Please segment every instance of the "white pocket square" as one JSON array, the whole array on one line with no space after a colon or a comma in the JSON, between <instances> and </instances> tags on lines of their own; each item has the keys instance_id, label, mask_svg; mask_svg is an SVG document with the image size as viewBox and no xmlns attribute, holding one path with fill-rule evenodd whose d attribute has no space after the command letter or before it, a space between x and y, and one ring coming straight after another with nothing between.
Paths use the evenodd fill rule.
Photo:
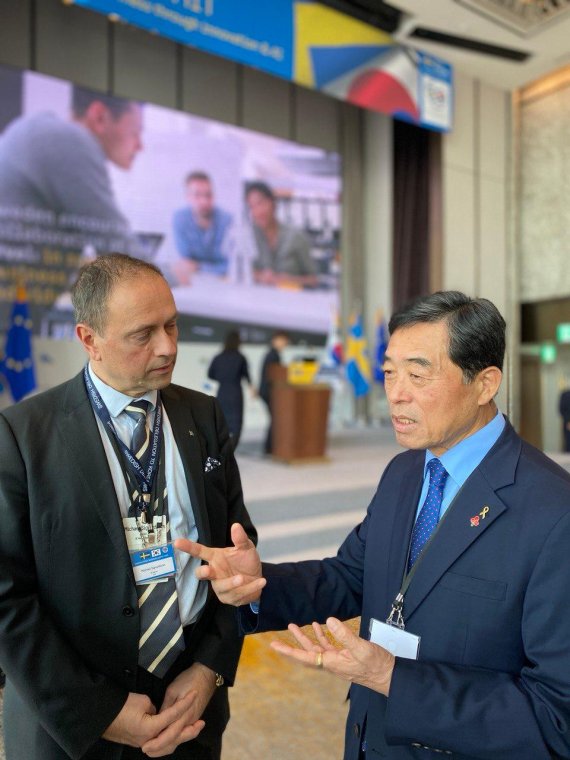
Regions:
<instances>
[{"instance_id":1,"label":"white pocket square","mask_svg":"<svg viewBox=\"0 0 570 760\"><path fill-rule=\"evenodd\" d=\"M210 472L215 469L221 466L221 462L213 457L208 456L205 462L204 471L206 473Z\"/></svg>"}]
</instances>

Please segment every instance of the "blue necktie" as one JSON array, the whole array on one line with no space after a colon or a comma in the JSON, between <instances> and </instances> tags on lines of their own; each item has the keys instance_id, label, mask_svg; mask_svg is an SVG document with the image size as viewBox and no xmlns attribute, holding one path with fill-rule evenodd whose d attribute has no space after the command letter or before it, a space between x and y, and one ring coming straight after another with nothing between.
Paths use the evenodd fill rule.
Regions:
<instances>
[{"instance_id":1,"label":"blue necktie","mask_svg":"<svg viewBox=\"0 0 570 760\"><path fill-rule=\"evenodd\" d=\"M439 459L435 458L428 463L430 478L427 495L413 529L411 541L409 563L408 569L412 568L437 525L439 518L445 485L448 474Z\"/></svg>"}]
</instances>

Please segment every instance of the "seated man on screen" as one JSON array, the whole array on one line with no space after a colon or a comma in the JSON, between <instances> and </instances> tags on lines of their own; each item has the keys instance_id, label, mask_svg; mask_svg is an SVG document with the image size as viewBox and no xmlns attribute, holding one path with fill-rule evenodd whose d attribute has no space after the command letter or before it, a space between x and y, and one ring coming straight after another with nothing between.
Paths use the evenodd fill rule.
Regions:
<instances>
[{"instance_id":1,"label":"seated man on screen","mask_svg":"<svg viewBox=\"0 0 570 760\"><path fill-rule=\"evenodd\" d=\"M313 287L317 285L316 267L311 255L309 239L302 231L290 225L283 224L276 216L276 200L272 189L264 182L255 181L247 184L245 194L246 203L251 219L256 249L256 255L253 261L254 281L259 284L304 287Z\"/></svg>"},{"instance_id":2,"label":"seated man on screen","mask_svg":"<svg viewBox=\"0 0 570 760\"><path fill-rule=\"evenodd\" d=\"M126 248L128 241L134 244L129 223L119 208L113 191L107 161L124 170L130 169L137 154L142 148L142 109L139 103L94 92L79 86L73 86L71 102L71 118L68 122L48 110L23 116L10 123L0 138L0 206L18 209L40 209L52 211L63 228L71 222L81 230L83 221L85 232L106 233L124 238Z\"/></svg>"},{"instance_id":3,"label":"seated man on screen","mask_svg":"<svg viewBox=\"0 0 570 760\"><path fill-rule=\"evenodd\" d=\"M388 463L363 521L349 534L334 558L282 564L263 563L241 526L232 526L233 549L210 549L182 539L177 545L209 563L197 569L197 577L210 580L219 600L240 606L241 627L247 632L290 628L301 648L274 641L274 649L310 667L323 668L351 683L344 759L434 760L445 756L465 760L546 760L570 757L570 609L567 602L570 583L570 474L520 438L494 402L501 383L506 323L492 302L451 291L426 296L392 316L384 364L386 391L397 441L408 449ZM359 637L340 621L361 615ZM316 639L310 639L297 626L313 622ZM320 626L325 620L337 646L326 638Z\"/></svg>"},{"instance_id":4,"label":"seated man on screen","mask_svg":"<svg viewBox=\"0 0 570 760\"><path fill-rule=\"evenodd\" d=\"M228 266L228 252L229 240L228 235L233 222L231 214L215 205L211 178L204 171L194 171L187 176L185 184L188 204L175 212L173 219L173 228L177 251L180 258L171 265L179 284L189 284L193 273L199 271L223 276L227 274Z\"/></svg>"}]
</instances>

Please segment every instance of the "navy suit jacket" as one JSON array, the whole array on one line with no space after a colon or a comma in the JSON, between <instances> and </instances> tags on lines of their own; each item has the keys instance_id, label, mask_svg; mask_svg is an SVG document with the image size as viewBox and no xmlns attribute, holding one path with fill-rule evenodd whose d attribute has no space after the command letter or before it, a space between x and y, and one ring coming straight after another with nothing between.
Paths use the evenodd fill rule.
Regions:
<instances>
[{"instance_id":1,"label":"navy suit jacket","mask_svg":"<svg viewBox=\"0 0 570 760\"><path fill-rule=\"evenodd\" d=\"M389 758L394 760L442 758L442 751L462 760L540 760L553 757L570 758L570 476L542 453L521 440L508 422L500 438L463 486L429 546L404 598L406 629L422 637L418 661L397 658L388 698L356 684L351 687L345 751L345 760L357 760L362 736L365 732L368 758ZM410 538L423 477L424 451L409 451L395 457L386 469L363 522L347 537L335 558L279 565L263 564L267 585L263 589L258 621L242 609L241 619L244 629L275 630L293 621L301 625L333 615L345 619L361 615L361 637L369 638L370 618L385 620L403 580ZM488 506L486 517L473 526L471 519Z\"/></svg>"},{"instance_id":2,"label":"navy suit jacket","mask_svg":"<svg viewBox=\"0 0 570 760\"><path fill-rule=\"evenodd\" d=\"M5 410L0 417L0 662L7 676L4 725L8 757L36 760L93 757L115 760L121 757L122 746L98 739L121 709L130 691L135 691L140 629L136 588L123 530L120 511L103 444L81 374L68 382ZM244 505L240 479L226 425L215 398L170 384L161 394L183 464L200 541L217 547L230 544L230 524L244 520L248 534L256 537ZM235 634L234 610L219 603L210 589L208 599L169 678L197 661L224 675L228 683L233 682L242 642ZM207 724L200 737L203 744L218 739L229 716L226 688L218 689L204 715ZM205 473L206 457L218 459L220 466Z\"/></svg>"}]
</instances>

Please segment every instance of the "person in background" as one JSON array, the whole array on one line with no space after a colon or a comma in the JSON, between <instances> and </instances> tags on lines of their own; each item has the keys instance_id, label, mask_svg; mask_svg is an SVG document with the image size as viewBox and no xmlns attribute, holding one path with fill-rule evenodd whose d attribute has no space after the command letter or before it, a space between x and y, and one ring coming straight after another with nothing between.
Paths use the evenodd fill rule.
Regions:
<instances>
[{"instance_id":1,"label":"person in background","mask_svg":"<svg viewBox=\"0 0 570 760\"><path fill-rule=\"evenodd\" d=\"M0 138L0 205L7 208L49 210L56 215L75 216L77 222L89 226L91 219L99 223L93 231L119 235L128 239L131 233L129 224L117 205L107 165L108 161L123 170L129 170L138 152L142 150L142 107L137 102L104 95L75 85L72 92L71 119L67 121L48 111L38 112L15 119L5 130ZM64 218L62 226L67 226Z\"/></svg>"},{"instance_id":2,"label":"person in background","mask_svg":"<svg viewBox=\"0 0 570 760\"><path fill-rule=\"evenodd\" d=\"M277 331L273 333L270 342L270 347L263 359L261 368L259 390L259 396L266 405L269 417L269 424L266 433L264 444L264 454L272 454L272 419L271 390L270 367L281 364L281 352L289 345L290 341L289 335L284 331Z\"/></svg>"},{"instance_id":3,"label":"person in background","mask_svg":"<svg viewBox=\"0 0 570 760\"><path fill-rule=\"evenodd\" d=\"M236 331L229 331L226 336L223 350L212 359L208 371L208 377L219 383L217 398L224 414L235 451L239 443L243 422L243 401L242 380L247 381L253 393L247 359L240 351L240 334Z\"/></svg>"},{"instance_id":4,"label":"person in background","mask_svg":"<svg viewBox=\"0 0 570 760\"><path fill-rule=\"evenodd\" d=\"M559 412L562 417L563 423L563 430L564 452L570 452L570 390L567 389L560 394L559 403Z\"/></svg>"},{"instance_id":5,"label":"person in background","mask_svg":"<svg viewBox=\"0 0 570 760\"><path fill-rule=\"evenodd\" d=\"M167 755L178 760L220 760L223 731L229 717L227 688L234 679L243 640L236 636L235 612L220 603L193 574L197 562L172 551L171 540L189 533L220 546L229 545L231 522L243 520L253 540L256 534L246 511L232 443L219 404L212 397L170 383L177 355L177 312L172 293L158 267L124 255L101 256L81 269L72 293L77 335L88 356L88 363L74 379L2 411L0 417L0 662L5 672L4 727L7 760L133 760Z\"/></svg>"},{"instance_id":6,"label":"person in background","mask_svg":"<svg viewBox=\"0 0 570 760\"><path fill-rule=\"evenodd\" d=\"M210 579L221 602L238 604L242 630L252 632L289 627L301 648L277 640L272 647L308 667L325 669L351 684L344 760L414 760L450 757L466 760L541 760L570 757L570 608L567 601L570 584L570 474L519 437L495 403L501 380L505 346L505 321L489 300L451 291L426 296L392 316L384 362L385 386L397 442L406 449L387 464L363 522L354 528L333 558L282 564L263 563L240 526L232 526L233 549L211 549L183 540L176 545L209 563L196 570L200 579ZM340 621L360 616L360 636ZM315 620L312 639L298 627ZM325 622L332 637L329 641L319 623Z\"/></svg>"},{"instance_id":7,"label":"person in background","mask_svg":"<svg viewBox=\"0 0 570 760\"><path fill-rule=\"evenodd\" d=\"M253 258L254 281L259 284L270 285L295 285L301 287L313 287L317 285L316 267L311 255L309 239L302 231L290 225L283 224L276 217L276 198L271 188L264 182L256 181L246 184L245 197L246 203L252 224L257 255Z\"/></svg>"},{"instance_id":8,"label":"person in background","mask_svg":"<svg viewBox=\"0 0 570 760\"><path fill-rule=\"evenodd\" d=\"M189 284L194 273L198 271L224 276L228 270L228 259L229 233L233 220L231 214L215 205L212 182L208 174L202 171L195 171L187 175L185 183L188 204L175 212L173 219L173 228L176 246L180 258L171 265L180 284Z\"/></svg>"}]
</instances>

